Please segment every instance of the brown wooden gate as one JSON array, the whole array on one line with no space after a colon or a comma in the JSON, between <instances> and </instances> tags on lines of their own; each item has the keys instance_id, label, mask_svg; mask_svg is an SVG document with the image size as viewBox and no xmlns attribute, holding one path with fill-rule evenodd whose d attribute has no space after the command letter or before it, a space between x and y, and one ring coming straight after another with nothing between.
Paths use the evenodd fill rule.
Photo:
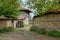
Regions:
<instances>
[{"instance_id":1,"label":"brown wooden gate","mask_svg":"<svg viewBox=\"0 0 60 40\"><path fill-rule=\"evenodd\" d=\"M23 22L24 21L17 21L16 26L18 28L24 27Z\"/></svg>"}]
</instances>

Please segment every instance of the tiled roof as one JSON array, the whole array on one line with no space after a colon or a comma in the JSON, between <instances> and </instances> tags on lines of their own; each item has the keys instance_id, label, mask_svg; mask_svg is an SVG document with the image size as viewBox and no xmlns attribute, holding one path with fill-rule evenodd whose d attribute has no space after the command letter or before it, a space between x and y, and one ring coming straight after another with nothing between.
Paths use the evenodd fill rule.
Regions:
<instances>
[{"instance_id":1,"label":"tiled roof","mask_svg":"<svg viewBox=\"0 0 60 40\"><path fill-rule=\"evenodd\" d=\"M0 16L0 20L16 20L16 19L4 17L5 16Z\"/></svg>"},{"instance_id":2,"label":"tiled roof","mask_svg":"<svg viewBox=\"0 0 60 40\"><path fill-rule=\"evenodd\" d=\"M17 16L19 17L15 19L24 19L28 16L25 14L21 14L23 15ZM27 13L28 15L31 11L29 9L21 8L20 11L23 11ZM0 19L4 20L7 19L5 20L12 19L14 18L7 18L3 16L0 16Z\"/></svg>"},{"instance_id":3,"label":"tiled roof","mask_svg":"<svg viewBox=\"0 0 60 40\"><path fill-rule=\"evenodd\" d=\"M60 10L50 10L44 13L47 14L54 14L52 13L57 14L59 13L60 15Z\"/></svg>"},{"instance_id":4,"label":"tiled roof","mask_svg":"<svg viewBox=\"0 0 60 40\"><path fill-rule=\"evenodd\" d=\"M60 10L48 10L50 11L46 11L43 16L45 15L56 14L60 14ZM34 17L34 18L39 17L42 15L37 15L35 16Z\"/></svg>"},{"instance_id":5,"label":"tiled roof","mask_svg":"<svg viewBox=\"0 0 60 40\"><path fill-rule=\"evenodd\" d=\"M25 19L28 15L24 14L23 14L19 16L15 19L13 18L9 18L2 16L0 16L0 20L13 20L11 19L16 20L18 19L21 20Z\"/></svg>"},{"instance_id":6,"label":"tiled roof","mask_svg":"<svg viewBox=\"0 0 60 40\"><path fill-rule=\"evenodd\" d=\"M17 16L19 17L17 18L22 20L26 18L28 16L25 14L21 14L23 15Z\"/></svg>"},{"instance_id":7,"label":"tiled roof","mask_svg":"<svg viewBox=\"0 0 60 40\"><path fill-rule=\"evenodd\" d=\"M33 12L28 9L24 8L20 8L20 12L21 11L29 13L31 12Z\"/></svg>"}]
</instances>

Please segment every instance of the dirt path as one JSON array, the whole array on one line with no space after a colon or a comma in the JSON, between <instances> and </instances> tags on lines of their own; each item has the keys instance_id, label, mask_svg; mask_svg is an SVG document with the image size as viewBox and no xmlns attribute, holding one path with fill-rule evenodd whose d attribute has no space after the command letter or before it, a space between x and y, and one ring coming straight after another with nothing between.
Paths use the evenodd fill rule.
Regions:
<instances>
[{"instance_id":1,"label":"dirt path","mask_svg":"<svg viewBox=\"0 0 60 40\"><path fill-rule=\"evenodd\" d=\"M25 28L24 30L26 31L15 30L17 31L7 33L1 34L0 35L0 40L60 40L60 38L49 37L47 36L41 35L31 32L27 29Z\"/></svg>"}]
</instances>

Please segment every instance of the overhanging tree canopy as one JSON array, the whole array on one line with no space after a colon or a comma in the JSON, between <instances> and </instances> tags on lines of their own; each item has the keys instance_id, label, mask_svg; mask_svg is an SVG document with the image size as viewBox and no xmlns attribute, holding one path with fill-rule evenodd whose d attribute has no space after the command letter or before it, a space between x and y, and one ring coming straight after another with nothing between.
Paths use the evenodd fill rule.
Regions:
<instances>
[{"instance_id":1,"label":"overhanging tree canopy","mask_svg":"<svg viewBox=\"0 0 60 40\"><path fill-rule=\"evenodd\" d=\"M21 7L21 5L20 0L0 0L0 16L2 16L2 15L9 18L16 18L20 13L19 14L19 9L17 8Z\"/></svg>"},{"instance_id":2,"label":"overhanging tree canopy","mask_svg":"<svg viewBox=\"0 0 60 40\"><path fill-rule=\"evenodd\" d=\"M27 3L28 7L34 9L35 11L34 10L35 14L36 15L43 15L44 13L45 12L49 10L60 10L60 0L31 0L27 1Z\"/></svg>"}]
</instances>

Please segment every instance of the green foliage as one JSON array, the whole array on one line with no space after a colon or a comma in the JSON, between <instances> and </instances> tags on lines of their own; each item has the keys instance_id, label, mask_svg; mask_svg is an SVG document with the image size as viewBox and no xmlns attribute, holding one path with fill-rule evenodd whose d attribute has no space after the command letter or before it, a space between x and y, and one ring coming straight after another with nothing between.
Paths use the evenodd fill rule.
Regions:
<instances>
[{"instance_id":1,"label":"green foliage","mask_svg":"<svg viewBox=\"0 0 60 40\"><path fill-rule=\"evenodd\" d=\"M29 0L31 1L28 0L27 3L27 4L30 9L34 9L35 16L36 15L43 15L44 13L45 12L49 10L60 10L60 2L59 4L60 0Z\"/></svg>"},{"instance_id":2,"label":"green foliage","mask_svg":"<svg viewBox=\"0 0 60 40\"><path fill-rule=\"evenodd\" d=\"M31 26L30 31L35 32L39 34L41 34L54 37L60 37L60 31L54 30L48 31L44 28L39 28L35 26L33 27L32 28Z\"/></svg>"},{"instance_id":3,"label":"green foliage","mask_svg":"<svg viewBox=\"0 0 60 40\"><path fill-rule=\"evenodd\" d=\"M8 27L6 30L9 32L14 31L14 28L12 27Z\"/></svg>"},{"instance_id":4,"label":"green foliage","mask_svg":"<svg viewBox=\"0 0 60 40\"><path fill-rule=\"evenodd\" d=\"M10 27L6 28L0 29L0 33L10 32L14 31L14 28L13 27Z\"/></svg>"},{"instance_id":5,"label":"green foliage","mask_svg":"<svg viewBox=\"0 0 60 40\"><path fill-rule=\"evenodd\" d=\"M21 4L19 0L0 0L0 16L2 16L2 15L9 18L16 18L20 13L19 14L19 9L17 8L21 7Z\"/></svg>"},{"instance_id":6,"label":"green foliage","mask_svg":"<svg viewBox=\"0 0 60 40\"><path fill-rule=\"evenodd\" d=\"M33 25L29 24L26 24L26 27L31 27Z\"/></svg>"},{"instance_id":7,"label":"green foliage","mask_svg":"<svg viewBox=\"0 0 60 40\"><path fill-rule=\"evenodd\" d=\"M47 32L45 28L42 28L38 30L37 33L40 34L46 34Z\"/></svg>"},{"instance_id":8,"label":"green foliage","mask_svg":"<svg viewBox=\"0 0 60 40\"><path fill-rule=\"evenodd\" d=\"M48 36L59 37L60 37L60 31L54 30L52 30L48 32Z\"/></svg>"},{"instance_id":9,"label":"green foliage","mask_svg":"<svg viewBox=\"0 0 60 40\"><path fill-rule=\"evenodd\" d=\"M19 32L23 32L24 34L25 30L23 28L19 30L21 31Z\"/></svg>"},{"instance_id":10,"label":"green foliage","mask_svg":"<svg viewBox=\"0 0 60 40\"><path fill-rule=\"evenodd\" d=\"M46 34L47 33L46 29L42 28L39 29L38 27L31 27L30 30L31 31L35 32L39 34Z\"/></svg>"},{"instance_id":11,"label":"green foliage","mask_svg":"<svg viewBox=\"0 0 60 40\"><path fill-rule=\"evenodd\" d=\"M33 27L32 28L31 26L30 31L36 32L39 28L35 26Z\"/></svg>"}]
</instances>

